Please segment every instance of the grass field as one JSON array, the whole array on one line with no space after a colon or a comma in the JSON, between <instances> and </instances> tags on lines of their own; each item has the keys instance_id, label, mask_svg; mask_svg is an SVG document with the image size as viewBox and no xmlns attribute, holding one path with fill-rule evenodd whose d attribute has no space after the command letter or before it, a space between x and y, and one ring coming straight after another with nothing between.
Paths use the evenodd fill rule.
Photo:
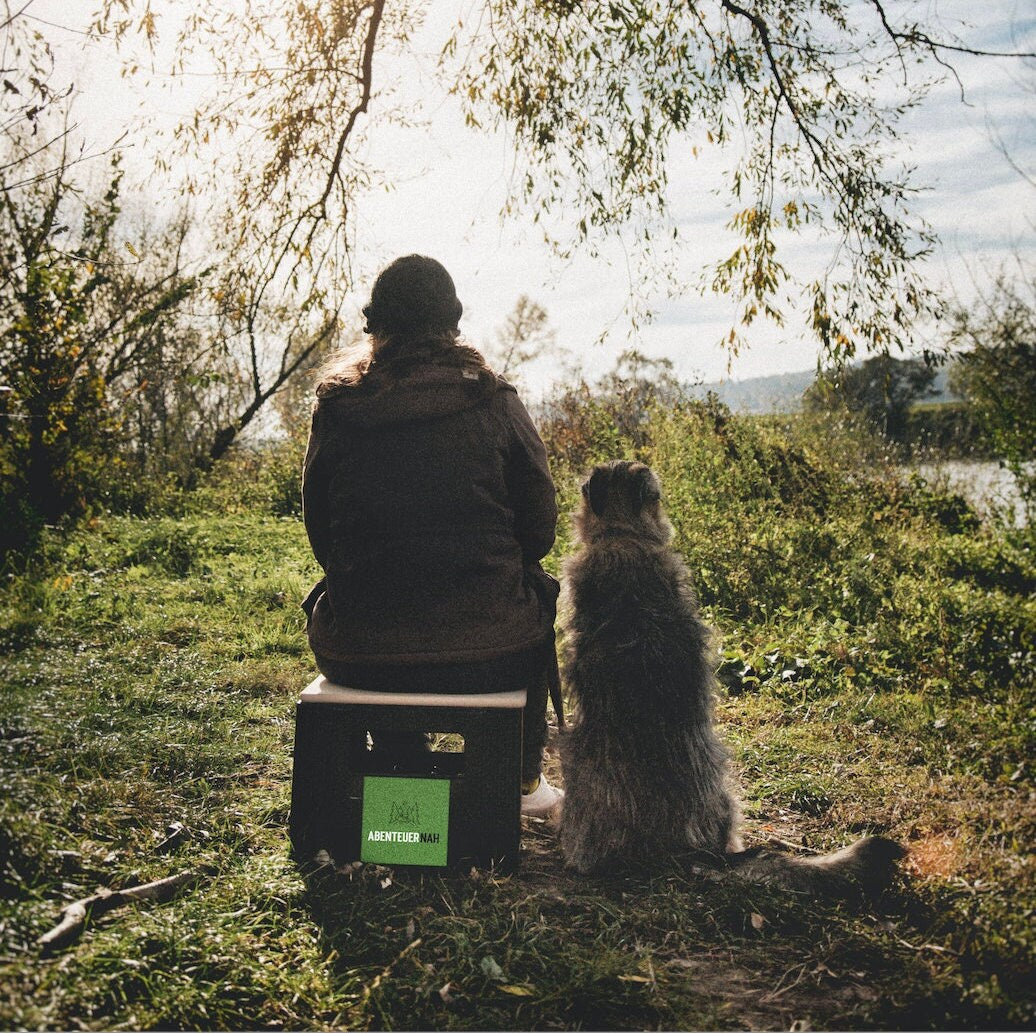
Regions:
<instances>
[{"instance_id":1,"label":"grass field","mask_svg":"<svg viewBox=\"0 0 1036 1033\"><path fill-rule=\"evenodd\" d=\"M576 469L603 451L637 450L661 471L677 534L725 646L719 719L740 771L749 843L775 838L810 850L837 846L866 831L894 836L911 848L903 877L885 897L864 907L828 904L718 878L660 858L657 867L584 879L565 871L550 824L525 821L521 870L506 879L489 872L436 876L372 867L297 866L290 858L286 832L295 695L313 674L297 603L317 574L298 518L272 515L246 493L172 517L102 517L71 533L51 536L28 569L6 575L0 636L0 1028L97 1029L1006 1028L1033 1025L1034 942L1033 640L1036 612L1031 534L982 526L953 498L859 473L858 459L782 429L724 425L698 411L657 419L648 442L597 441L557 462L563 505L573 504ZM92 922L74 945L45 954L36 943L70 900L189 870L199 879L167 902L127 906ZM548 767L558 776L555 732ZM552 565L570 547L563 532Z\"/></svg>"}]
</instances>

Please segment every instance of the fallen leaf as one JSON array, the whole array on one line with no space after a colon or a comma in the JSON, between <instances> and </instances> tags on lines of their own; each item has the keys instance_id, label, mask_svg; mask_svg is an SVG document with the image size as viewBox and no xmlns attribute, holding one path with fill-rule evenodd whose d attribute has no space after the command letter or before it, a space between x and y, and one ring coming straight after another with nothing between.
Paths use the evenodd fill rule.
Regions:
<instances>
[{"instance_id":1,"label":"fallen leaf","mask_svg":"<svg viewBox=\"0 0 1036 1033\"><path fill-rule=\"evenodd\" d=\"M437 991L444 1004L450 1004L454 999L450 991L453 985L452 982L447 982Z\"/></svg>"},{"instance_id":2,"label":"fallen leaf","mask_svg":"<svg viewBox=\"0 0 1036 1033\"><path fill-rule=\"evenodd\" d=\"M498 987L503 992L516 996L533 996L533 990L524 986L513 984L503 984Z\"/></svg>"},{"instance_id":3,"label":"fallen leaf","mask_svg":"<svg viewBox=\"0 0 1036 1033\"><path fill-rule=\"evenodd\" d=\"M497 962L490 955L481 959L480 966L482 972L487 978L498 981L503 979L503 971Z\"/></svg>"},{"instance_id":4,"label":"fallen leaf","mask_svg":"<svg viewBox=\"0 0 1036 1033\"><path fill-rule=\"evenodd\" d=\"M751 925L757 930L761 930L766 920L761 914L753 912L751 915Z\"/></svg>"}]
</instances>

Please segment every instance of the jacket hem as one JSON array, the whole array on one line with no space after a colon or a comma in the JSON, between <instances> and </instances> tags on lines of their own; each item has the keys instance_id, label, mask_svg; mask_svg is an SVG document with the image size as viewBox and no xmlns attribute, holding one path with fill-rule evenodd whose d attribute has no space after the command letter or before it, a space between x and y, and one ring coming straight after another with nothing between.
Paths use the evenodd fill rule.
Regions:
<instances>
[{"instance_id":1,"label":"jacket hem","mask_svg":"<svg viewBox=\"0 0 1036 1033\"><path fill-rule=\"evenodd\" d=\"M311 648L315 654L336 662L370 665L416 664L433 663L466 663L500 659L536 648L553 639L553 628L532 638L505 645L479 649L377 653L346 652L338 648L329 648L314 636L310 636L309 641Z\"/></svg>"}]
</instances>

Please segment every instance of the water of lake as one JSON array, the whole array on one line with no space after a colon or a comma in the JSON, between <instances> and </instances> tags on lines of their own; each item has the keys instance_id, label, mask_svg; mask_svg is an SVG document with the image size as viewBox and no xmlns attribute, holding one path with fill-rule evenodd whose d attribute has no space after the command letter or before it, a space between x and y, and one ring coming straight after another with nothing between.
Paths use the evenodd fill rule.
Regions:
<instances>
[{"instance_id":1,"label":"water of lake","mask_svg":"<svg viewBox=\"0 0 1036 1033\"><path fill-rule=\"evenodd\" d=\"M910 468L919 473L934 486L943 486L963 496L983 515L988 516L994 511L1011 513L1014 526L1022 526L1025 519L1024 507L1013 474L994 461L980 460L946 460L934 463L922 463Z\"/></svg>"}]
</instances>

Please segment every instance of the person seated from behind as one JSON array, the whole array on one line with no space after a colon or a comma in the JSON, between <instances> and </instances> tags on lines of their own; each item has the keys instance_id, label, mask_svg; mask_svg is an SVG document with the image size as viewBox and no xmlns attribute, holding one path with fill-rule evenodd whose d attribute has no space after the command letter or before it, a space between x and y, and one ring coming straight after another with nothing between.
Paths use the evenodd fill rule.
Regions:
<instances>
[{"instance_id":1,"label":"person seated from behind","mask_svg":"<svg viewBox=\"0 0 1036 1033\"><path fill-rule=\"evenodd\" d=\"M431 258L411 254L394 261L377 276L364 315L370 345L360 355L344 353L327 366L319 382L303 476L303 515L313 552L326 575L306 600L308 638L320 671L334 683L371 691L467 693L528 690L524 721L522 813L547 816L564 795L542 776L549 671L556 670L553 626L559 585L539 565L554 542L558 506L543 444L514 388L494 373L479 352L460 340L461 305L447 269ZM423 734L377 733L372 747L388 762L408 767L428 747Z\"/></svg>"}]
</instances>

